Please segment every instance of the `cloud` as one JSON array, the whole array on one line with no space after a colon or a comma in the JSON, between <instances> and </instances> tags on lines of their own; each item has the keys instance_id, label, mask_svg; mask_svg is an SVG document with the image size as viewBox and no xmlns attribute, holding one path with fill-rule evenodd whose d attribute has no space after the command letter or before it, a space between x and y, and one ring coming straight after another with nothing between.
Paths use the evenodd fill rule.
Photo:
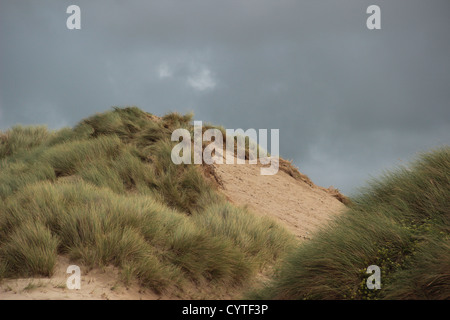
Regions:
<instances>
[{"instance_id":1,"label":"cloud","mask_svg":"<svg viewBox=\"0 0 450 320\"><path fill-rule=\"evenodd\" d=\"M217 83L210 69L205 62L208 60L208 54L203 52L198 53L186 53L178 55L167 60L171 62L163 62L158 65L157 70L158 78L162 80L173 79L172 86L183 84L196 91L207 91L215 88Z\"/></svg>"},{"instance_id":2,"label":"cloud","mask_svg":"<svg viewBox=\"0 0 450 320\"><path fill-rule=\"evenodd\" d=\"M165 63L163 63L159 65L158 70L158 74L159 78L163 79L166 78L171 78L173 74L171 68Z\"/></svg>"},{"instance_id":3,"label":"cloud","mask_svg":"<svg viewBox=\"0 0 450 320\"><path fill-rule=\"evenodd\" d=\"M208 68L204 67L203 66L200 70L193 75L188 77L187 80L187 84L194 89L199 91L203 91L212 89L216 87L216 83L211 74L211 72Z\"/></svg>"}]
</instances>

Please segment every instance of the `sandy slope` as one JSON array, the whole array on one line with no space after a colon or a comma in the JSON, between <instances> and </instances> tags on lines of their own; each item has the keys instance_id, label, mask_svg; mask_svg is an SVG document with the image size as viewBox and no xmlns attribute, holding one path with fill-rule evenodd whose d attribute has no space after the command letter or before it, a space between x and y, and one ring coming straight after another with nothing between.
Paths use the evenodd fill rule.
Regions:
<instances>
[{"instance_id":1,"label":"sandy slope","mask_svg":"<svg viewBox=\"0 0 450 320\"><path fill-rule=\"evenodd\" d=\"M219 165L215 164L215 172L222 184L222 190L229 200L238 205L246 205L257 214L273 217L299 238L308 240L318 228L324 225L331 219L345 210L345 206L325 189L296 179L281 171L274 175L268 175L264 176L260 174L261 164L223 164Z\"/></svg>"}]
</instances>

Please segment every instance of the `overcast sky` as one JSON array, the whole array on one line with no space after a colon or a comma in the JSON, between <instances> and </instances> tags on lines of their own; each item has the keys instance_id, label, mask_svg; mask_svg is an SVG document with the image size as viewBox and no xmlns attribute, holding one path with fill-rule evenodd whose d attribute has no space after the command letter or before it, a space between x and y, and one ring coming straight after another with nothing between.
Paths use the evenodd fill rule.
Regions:
<instances>
[{"instance_id":1,"label":"overcast sky","mask_svg":"<svg viewBox=\"0 0 450 320\"><path fill-rule=\"evenodd\" d=\"M0 0L0 131L15 125L46 124L53 129L74 125L83 118L116 106L134 105L160 116L170 111L195 112L195 120L207 121L230 128L280 128L280 155L291 160L317 184L326 187L331 185L350 195L371 176L376 176L383 170L413 158L415 154L450 142L450 0L444 0L339 0L146 0L87 0L20 0ZM381 30L368 30L366 8L373 4L381 6ZM66 8L73 3L81 8L81 30L68 30Z\"/></svg>"}]
</instances>

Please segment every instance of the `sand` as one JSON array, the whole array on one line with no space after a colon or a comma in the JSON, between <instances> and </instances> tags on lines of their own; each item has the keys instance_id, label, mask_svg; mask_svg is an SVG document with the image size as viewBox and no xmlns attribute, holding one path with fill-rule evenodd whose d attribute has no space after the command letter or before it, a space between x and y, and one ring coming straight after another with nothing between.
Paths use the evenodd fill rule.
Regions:
<instances>
[{"instance_id":1,"label":"sand","mask_svg":"<svg viewBox=\"0 0 450 320\"><path fill-rule=\"evenodd\" d=\"M315 232L345 210L346 206L332 195L329 190L295 178L280 170L275 175L260 175L261 164L227 164L214 164L214 172L221 184L221 190L231 202L237 205L247 205L251 211L257 214L271 217L283 225L300 239L310 239ZM217 157L224 155L218 153Z\"/></svg>"},{"instance_id":2,"label":"sand","mask_svg":"<svg viewBox=\"0 0 450 320\"><path fill-rule=\"evenodd\" d=\"M54 274L51 278L34 278L6 279L1 282L0 287L0 300L153 300L165 298L156 294L149 290L143 289L136 284L132 284L127 288L119 281L118 270L113 267L107 267L103 269L94 269L88 272L81 265L81 285L80 290L72 289L67 289L66 282L70 275L66 271L68 266L73 264L65 257L59 255Z\"/></svg>"}]
</instances>

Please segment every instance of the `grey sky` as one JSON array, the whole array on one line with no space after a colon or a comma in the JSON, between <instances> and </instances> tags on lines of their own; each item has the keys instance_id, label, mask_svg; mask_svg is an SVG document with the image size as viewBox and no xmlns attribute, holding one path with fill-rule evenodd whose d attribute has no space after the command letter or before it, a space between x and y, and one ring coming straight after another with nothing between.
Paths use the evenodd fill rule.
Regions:
<instances>
[{"instance_id":1,"label":"grey sky","mask_svg":"<svg viewBox=\"0 0 450 320\"><path fill-rule=\"evenodd\" d=\"M134 105L158 115L173 111L194 111L196 120L207 121L230 128L280 128L280 155L291 160L317 184L327 187L331 185L351 194L368 179L422 151L450 142L450 2L446 0L415 1L411 0L381 1L344 0L338 1L296 0L218 0L102 1L0 0L0 131L17 124L47 124L51 129L74 125L81 119L114 106ZM368 30L366 8L373 3L381 7L381 30ZM66 9L71 3L81 7L81 30L68 30Z\"/></svg>"}]
</instances>

